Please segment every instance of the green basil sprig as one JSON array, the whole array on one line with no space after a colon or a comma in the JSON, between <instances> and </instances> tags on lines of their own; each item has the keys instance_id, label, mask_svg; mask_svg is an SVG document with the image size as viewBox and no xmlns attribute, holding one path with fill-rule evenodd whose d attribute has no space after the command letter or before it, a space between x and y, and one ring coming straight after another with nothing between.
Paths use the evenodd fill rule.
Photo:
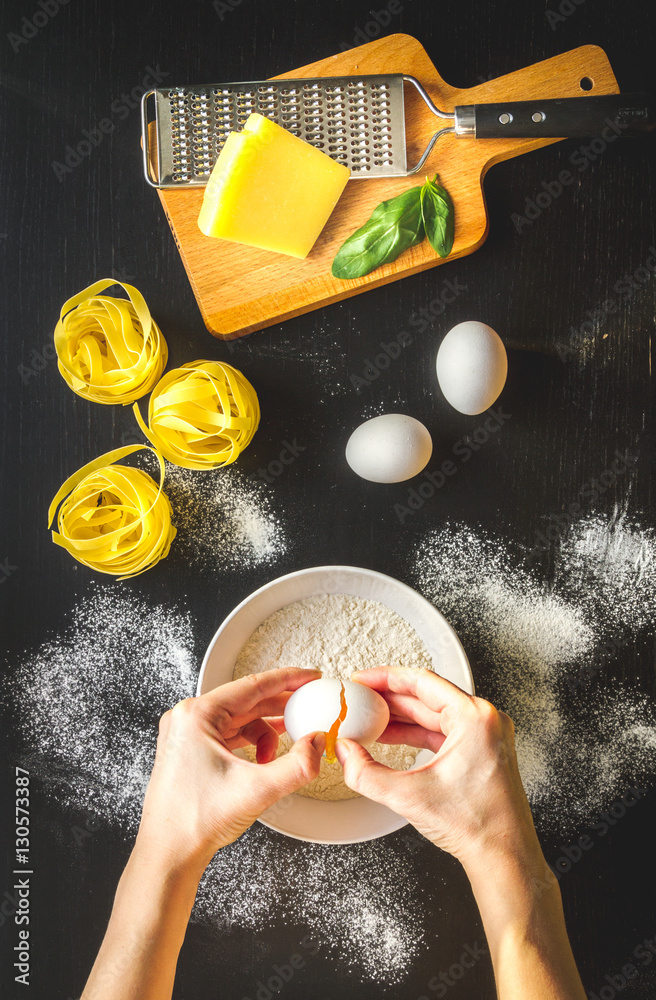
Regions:
<instances>
[{"instance_id":1,"label":"green basil sprig","mask_svg":"<svg viewBox=\"0 0 656 1000\"><path fill-rule=\"evenodd\" d=\"M345 279L364 276L383 264L392 262L405 250L425 239L421 208L421 187L414 187L391 199L379 204L366 223L344 242L333 261L332 276Z\"/></svg>"},{"instance_id":2,"label":"green basil sprig","mask_svg":"<svg viewBox=\"0 0 656 1000\"><path fill-rule=\"evenodd\" d=\"M427 179L421 190L421 209L424 228L429 241L431 245L441 257L447 257L452 248L454 239L454 215L452 201L447 191L437 182L437 173L433 180Z\"/></svg>"},{"instance_id":3,"label":"green basil sprig","mask_svg":"<svg viewBox=\"0 0 656 1000\"><path fill-rule=\"evenodd\" d=\"M442 256L447 256L453 245L454 227L453 206L447 191L438 184L436 174L434 180L426 179L425 185L414 187L378 205L366 223L343 243L333 261L331 272L334 277L348 279L364 276L383 264L392 262L405 250L423 241L426 234L434 249Z\"/></svg>"}]
</instances>

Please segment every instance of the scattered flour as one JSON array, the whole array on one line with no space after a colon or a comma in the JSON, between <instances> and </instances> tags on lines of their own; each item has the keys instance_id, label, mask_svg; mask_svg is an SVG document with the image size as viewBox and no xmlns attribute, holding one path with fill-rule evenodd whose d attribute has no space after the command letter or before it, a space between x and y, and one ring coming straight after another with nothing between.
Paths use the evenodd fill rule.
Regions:
<instances>
[{"instance_id":1,"label":"scattered flour","mask_svg":"<svg viewBox=\"0 0 656 1000\"><path fill-rule=\"evenodd\" d=\"M443 612L459 634L472 661L478 692L508 712L516 723L517 760L539 827L562 832L591 817L633 782L653 780L653 758L656 739L656 710L647 696L627 689L622 683L609 684L603 673L653 620L656 607L656 542L653 535L616 517L609 522L594 515L573 525L555 545L552 586L522 564L521 555L511 556L509 545L498 538L483 537L469 527L453 526L434 532L417 547L415 573L418 588ZM594 698L588 695L594 682Z\"/></svg>"},{"instance_id":2,"label":"scattered flour","mask_svg":"<svg viewBox=\"0 0 656 1000\"><path fill-rule=\"evenodd\" d=\"M174 511L173 521L179 531L173 544L195 569L206 570L255 566L273 561L286 551L286 537L278 517L273 513L269 499L256 483L251 482L239 469L231 466L207 472L184 469L168 464L165 487Z\"/></svg>"},{"instance_id":3,"label":"scattered flour","mask_svg":"<svg viewBox=\"0 0 656 1000\"><path fill-rule=\"evenodd\" d=\"M265 332L254 343L250 337L240 338L234 343L241 356L257 357L259 362L264 356L274 359L277 368L283 371L289 358L300 371L303 383L312 393L315 404L324 404L330 398L347 395L353 390L348 377L347 356L344 350L344 336L353 332L349 323L343 325L333 317L329 323L318 313L307 317L305 322L312 321L312 329L302 332L298 329L293 331L286 325L287 336L281 340L276 330L268 337ZM233 363L240 365L234 358Z\"/></svg>"},{"instance_id":4,"label":"scattered flour","mask_svg":"<svg viewBox=\"0 0 656 1000\"><path fill-rule=\"evenodd\" d=\"M3 696L17 699L19 725L28 748L28 766L33 775L43 781L45 789L66 808L84 808L104 822L119 823L130 834L136 833L143 797L153 763L159 717L176 702L195 693L198 655L194 648L193 621L188 613L167 605L150 605L118 584L98 585L72 609L69 624L11 671Z\"/></svg>"},{"instance_id":5,"label":"scattered flour","mask_svg":"<svg viewBox=\"0 0 656 1000\"><path fill-rule=\"evenodd\" d=\"M633 634L639 630L653 626L656 601L656 532L630 523L625 513L616 511L610 520L599 516L592 516L580 522L562 538L560 552L560 570L563 589L576 595L577 602L593 616L598 612L607 632L628 631Z\"/></svg>"},{"instance_id":6,"label":"scattered flour","mask_svg":"<svg viewBox=\"0 0 656 1000\"><path fill-rule=\"evenodd\" d=\"M390 851L385 839L341 847L294 842L289 850L257 823L236 842L217 853L201 882L192 918L230 928L232 924L258 930L270 923L272 907L283 924L307 927L322 950L329 952L356 977L386 985L402 982L411 970L413 962L425 948L423 887L426 877L405 851Z\"/></svg>"},{"instance_id":7,"label":"scattered flour","mask_svg":"<svg viewBox=\"0 0 656 1000\"><path fill-rule=\"evenodd\" d=\"M363 421L390 412L388 403L384 400L366 403L361 409L361 417Z\"/></svg>"},{"instance_id":8,"label":"scattered flour","mask_svg":"<svg viewBox=\"0 0 656 1000\"><path fill-rule=\"evenodd\" d=\"M324 676L347 680L355 670L384 665L432 668L432 660L424 645L410 625L396 613L381 603L345 594L315 596L289 605L269 616L253 634L237 656L233 677L237 678L284 666L299 666L321 670ZM330 800L360 797L344 783L342 768L338 762L331 764L323 756L319 775L298 793L309 797ZM374 743L367 748L376 760L398 770L407 770L415 761L420 750L403 744L389 745ZM284 733L279 742L278 756L288 752L293 741ZM249 759L255 760L255 748L244 748Z\"/></svg>"}]
</instances>

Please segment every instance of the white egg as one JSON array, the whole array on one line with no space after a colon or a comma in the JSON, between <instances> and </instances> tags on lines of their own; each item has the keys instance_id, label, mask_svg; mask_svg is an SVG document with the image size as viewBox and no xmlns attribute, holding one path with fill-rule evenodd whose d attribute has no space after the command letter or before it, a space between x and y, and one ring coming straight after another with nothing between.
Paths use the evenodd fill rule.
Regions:
<instances>
[{"instance_id":1,"label":"white egg","mask_svg":"<svg viewBox=\"0 0 656 1000\"><path fill-rule=\"evenodd\" d=\"M295 741L314 731L328 732L339 716L341 708L341 681L335 678L321 678L305 684L294 692L287 702L284 713L284 723L288 734ZM390 715L388 706L382 695L357 681L343 681L346 705L346 714L339 727L338 736L349 738L364 744L372 743L378 739L388 724Z\"/></svg>"},{"instance_id":2,"label":"white egg","mask_svg":"<svg viewBox=\"0 0 656 1000\"><path fill-rule=\"evenodd\" d=\"M472 415L483 412L493 404L503 389L506 380L508 367L506 350L501 339L493 329L484 323L473 321L465 321L452 328L441 343L437 356L436 368L439 385L448 402L461 413Z\"/></svg>"},{"instance_id":3,"label":"white egg","mask_svg":"<svg viewBox=\"0 0 656 1000\"><path fill-rule=\"evenodd\" d=\"M393 483L408 480L422 471L430 459L433 447L430 433L424 425L414 418L403 414L391 413L369 419L355 429L348 440L346 448L346 460L351 469L362 478L376 483Z\"/></svg>"}]
</instances>

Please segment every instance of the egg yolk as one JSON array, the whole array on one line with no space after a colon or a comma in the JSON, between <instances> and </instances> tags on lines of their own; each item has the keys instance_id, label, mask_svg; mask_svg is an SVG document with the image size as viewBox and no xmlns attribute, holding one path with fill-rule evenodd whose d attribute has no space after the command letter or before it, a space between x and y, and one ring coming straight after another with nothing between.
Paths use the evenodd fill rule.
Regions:
<instances>
[{"instance_id":1,"label":"egg yolk","mask_svg":"<svg viewBox=\"0 0 656 1000\"><path fill-rule=\"evenodd\" d=\"M337 718L326 733L326 742L325 755L328 763L334 764L337 760L335 753L335 745L338 734L339 728L347 713L347 708L344 685L341 681L340 702L340 710Z\"/></svg>"}]
</instances>

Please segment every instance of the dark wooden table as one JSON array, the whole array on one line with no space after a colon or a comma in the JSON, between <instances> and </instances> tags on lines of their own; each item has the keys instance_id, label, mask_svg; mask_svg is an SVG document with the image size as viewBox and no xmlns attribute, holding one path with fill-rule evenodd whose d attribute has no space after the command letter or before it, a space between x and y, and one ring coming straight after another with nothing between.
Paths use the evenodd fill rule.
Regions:
<instances>
[{"instance_id":1,"label":"dark wooden table","mask_svg":"<svg viewBox=\"0 0 656 1000\"><path fill-rule=\"evenodd\" d=\"M618 447L639 455L631 477L618 477L594 507L605 516L618 507L654 526L650 476L651 342L655 315L654 274L641 277L636 294L622 296L612 287L644 265L654 246L654 142L614 143L529 225L512 220L568 164L580 141L566 141L495 167L485 182L491 229L484 247L469 257L252 335L228 347L207 334L158 200L141 177L137 107L115 108L153 67L180 81L261 79L366 40L378 30L407 32L419 37L445 80L466 87L588 42L605 48L623 91L655 90L653 5L605 0L487 4L409 0L372 6L362 0L240 0L147 4L87 0L7 0L1 10L0 257L2 268L2 504L0 589L5 672L8 677L57 628L93 577L52 544L44 522L47 505L66 474L136 433L130 410L92 406L66 390L52 358L51 337L60 306L69 296L101 276L122 276L140 288L168 339L173 365L198 357L222 358L242 368L261 394L262 427L240 463L248 474L278 458L283 440L296 436L307 450L268 490L273 509L293 520L301 542L272 565L201 578L177 556L123 586L150 601L181 603L193 611L199 654L229 609L268 578L305 566L339 562L366 566L409 580L407 555L423 531L454 521L498 531L529 552L547 514L564 510L584 483L607 468ZM408 487L373 489L351 476L342 456L346 437L372 408L410 412L432 427L437 456L473 426L439 400L432 373L436 347L451 325L474 316L494 326L512 349L506 399L517 416L433 503L401 526L389 512ZM107 823L77 841L70 831L88 820L85 810L65 810L47 796L37 768L32 784L32 967L30 988L15 983L11 955L18 938L9 891L2 914L2 995L65 999L79 996L101 939L129 844ZM605 1000L637 944L655 935L654 838L656 794L650 790L562 880L568 926L587 990ZM453 860L423 842L411 860L429 890L422 919L426 945L396 986L372 982L324 948L281 991L286 997L494 997L493 977L487 957L444 991L427 986L432 977L456 963L466 943L482 939L482 929L465 878ZM190 926L180 962L175 994L178 998L250 998L270 969L297 951L304 928L282 923L273 910L264 931ZM467 288L408 348L403 363L359 392L349 379L434 296L435 285L448 278ZM9 699L3 732L5 890L12 884L14 768L39 749L25 744L15 703ZM644 631L621 650L585 695L592 704L615 675L649 698L654 696L653 641ZM617 311L598 320L598 332L609 332L602 361L580 365L576 331L608 296L617 298ZM53 168L98 120L110 116L116 127L69 172ZM642 965L621 992L626 1000L655 998L654 965ZM545 855L553 864L587 827L560 834L557 821L543 836ZM264 830L271 849L293 864L296 842ZM494 694L475 649L468 649L479 694ZM400 833L381 841L379 857L408 850Z\"/></svg>"}]
</instances>

